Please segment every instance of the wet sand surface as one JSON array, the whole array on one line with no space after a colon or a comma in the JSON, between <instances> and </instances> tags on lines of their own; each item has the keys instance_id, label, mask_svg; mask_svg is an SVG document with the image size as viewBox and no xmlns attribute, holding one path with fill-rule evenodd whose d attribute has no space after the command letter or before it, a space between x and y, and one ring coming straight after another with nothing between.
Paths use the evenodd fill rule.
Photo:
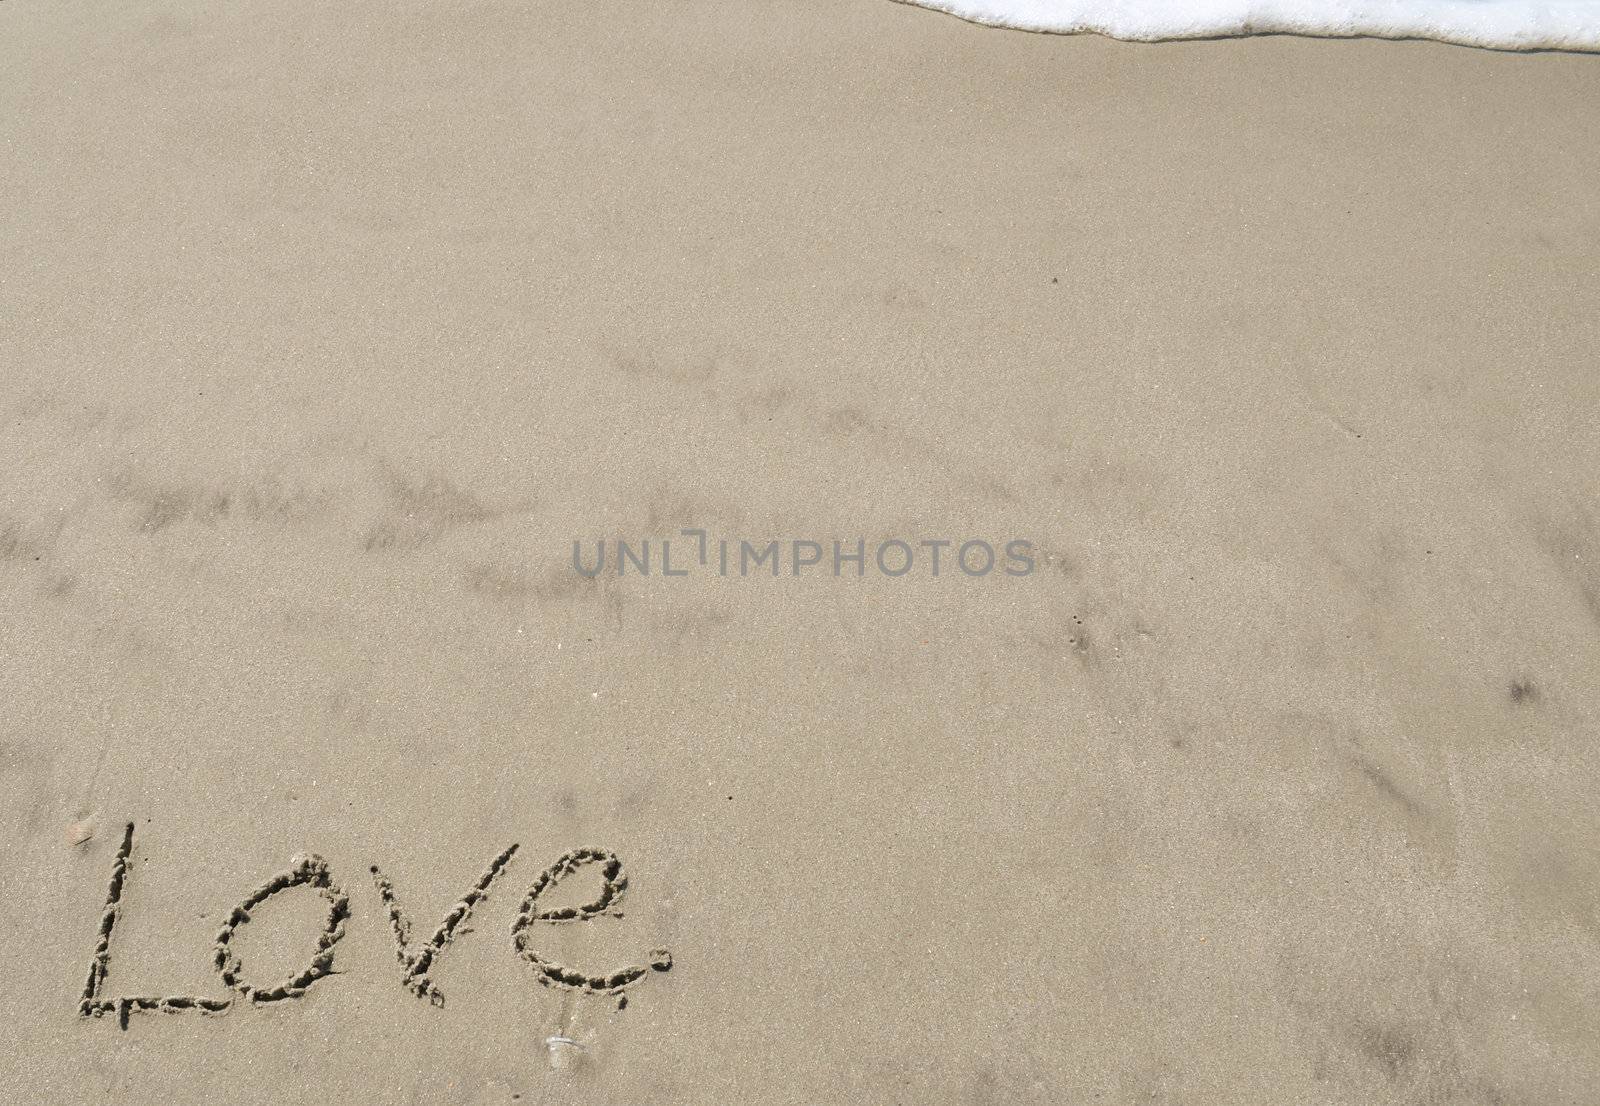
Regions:
<instances>
[{"instance_id":1,"label":"wet sand surface","mask_svg":"<svg viewBox=\"0 0 1600 1106\"><path fill-rule=\"evenodd\" d=\"M1497 54L1425 43L1259 39L1152 46L994 31L891 2L592 4L11 3L0 6L0 681L2 1102L946 1102L1582 1104L1600 1079L1600 497L1600 58ZM817 541L821 567L743 574L574 572L572 541L694 544ZM562 924L533 915L604 898L607 860L583 861L528 908L540 874L583 847L616 855L627 887L605 916ZM411 990L373 865L389 883L414 957L481 883L426 973L443 1005ZM964 541L1031 542L1033 572L966 576L947 559ZM125 825L134 825L95 1017L79 1013ZM951 540L942 571L886 576L869 552L890 541ZM129 995L231 1001L219 1016L117 1009ZM303 971L333 932L331 971L277 1002L250 998ZM235 908L280 874L298 879L233 923L222 973L213 958ZM644 974L596 995L559 986L548 965L604 981L628 966ZM833 541L869 550L865 574L830 568Z\"/></svg>"}]
</instances>

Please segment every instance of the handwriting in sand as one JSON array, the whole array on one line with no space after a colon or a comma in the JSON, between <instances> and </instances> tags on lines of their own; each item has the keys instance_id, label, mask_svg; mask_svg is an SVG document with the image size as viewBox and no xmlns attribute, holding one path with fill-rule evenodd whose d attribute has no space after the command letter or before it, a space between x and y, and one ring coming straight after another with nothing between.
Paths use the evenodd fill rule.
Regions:
<instances>
[{"instance_id":1,"label":"handwriting in sand","mask_svg":"<svg viewBox=\"0 0 1600 1106\"><path fill-rule=\"evenodd\" d=\"M321 980L333 974L336 949L351 916L349 898L334 881L327 862L315 854L296 857L289 868L273 876L232 910L215 940L212 964L231 996L222 998L187 996L103 996L110 970L112 941L127 889L135 826L128 823L113 864L109 890L78 1011L83 1018L115 1014L124 1030L133 1013L147 1012L220 1014L240 1002L257 1005L298 999ZM668 972L673 960L665 948L649 952L646 964L627 965L602 974L590 974L561 964L536 949L536 924L577 924L609 915L617 917L629 885L621 860L612 852L595 848L578 848L563 854L535 878L524 896L511 930L513 948L544 986L570 991L613 996L621 1009L627 1002L627 989L653 972ZM328 903L326 923L305 966L282 981L263 983L245 979L241 960L232 950L233 937L251 921L251 912L270 898L299 887L308 887ZM481 877L453 907L426 943L416 943L392 882L373 864L369 870L387 912L401 970L403 987L439 1007L445 996L431 977L431 969L519 850L515 843L496 856ZM540 908L541 899L575 871L597 865L603 882L593 902L577 907Z\"/></svg>"}]
</instances>

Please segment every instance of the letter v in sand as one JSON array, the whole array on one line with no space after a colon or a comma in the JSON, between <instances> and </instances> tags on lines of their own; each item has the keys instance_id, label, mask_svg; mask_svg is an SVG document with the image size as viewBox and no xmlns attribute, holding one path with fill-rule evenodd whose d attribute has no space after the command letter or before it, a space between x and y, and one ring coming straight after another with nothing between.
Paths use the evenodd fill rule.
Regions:
<instances>
[{"instance_id":1,"label":"letter v in sand","mask_svg":"<svg viewBox=\"0 0 1600 1106\"><path fill-rule=\"evenodd\" d=\"M401 910L392 883L374 863L370 869L378 892L386 908L396 943L397 956L403 971L402 984L419 997L425 997L435 1006L444 1006L444 995L432 981L429 974L434 962L470 915L475 906L487 896L489 888L513 857L519 845L512 844L496 857L474 886L452 908L427 944L414 951L411 946L409 922Z\"/></svg>"}]
</instances>

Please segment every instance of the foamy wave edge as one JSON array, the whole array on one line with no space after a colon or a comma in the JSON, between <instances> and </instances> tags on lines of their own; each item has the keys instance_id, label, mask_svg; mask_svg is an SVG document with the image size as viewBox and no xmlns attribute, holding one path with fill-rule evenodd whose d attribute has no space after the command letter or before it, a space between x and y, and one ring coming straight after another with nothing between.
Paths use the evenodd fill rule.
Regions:
<instances>
[{"instance_id":1,"label":"foamy wave edge","mask_svg":"<svg viewBox=\"0 0 1600 1106\"><path fill-rule=\"evenodd\" d=\"M1539 3L1528 0L1404 0L1356 3L1321 0L1249 2L1245 0L963 0L897 0L901 3L942 11L976 23L1024 30L1063 33L1095 33L1122 40L1153 41L1279 33L1321 37L1370 37L1424 39L1501 50L1558 50L1600 52L1600 0L1571 0Z\"/></svg>"}]
</instances>

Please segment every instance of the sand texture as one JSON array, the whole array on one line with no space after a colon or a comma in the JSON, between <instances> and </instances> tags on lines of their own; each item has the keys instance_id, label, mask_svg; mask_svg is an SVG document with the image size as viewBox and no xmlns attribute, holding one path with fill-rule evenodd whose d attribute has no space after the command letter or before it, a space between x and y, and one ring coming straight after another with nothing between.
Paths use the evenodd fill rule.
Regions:
<instances>
[{"instance_id":1,"label":"sand texture","mask_svg":"<svg viewBox=\"0 0 1600 1106\"><path fill-rule=\"evenodd\" d=\"M0 1103L745 1103L1592 1104L1600 1073L1600 57L1277 37L1154 46L993 30L884 0L496 3L5 0L0 17L0 1025ZM572 570L572 541L686 538L1032 542L1033 573L599 574Z\"/></svg>"}]
</instances>

